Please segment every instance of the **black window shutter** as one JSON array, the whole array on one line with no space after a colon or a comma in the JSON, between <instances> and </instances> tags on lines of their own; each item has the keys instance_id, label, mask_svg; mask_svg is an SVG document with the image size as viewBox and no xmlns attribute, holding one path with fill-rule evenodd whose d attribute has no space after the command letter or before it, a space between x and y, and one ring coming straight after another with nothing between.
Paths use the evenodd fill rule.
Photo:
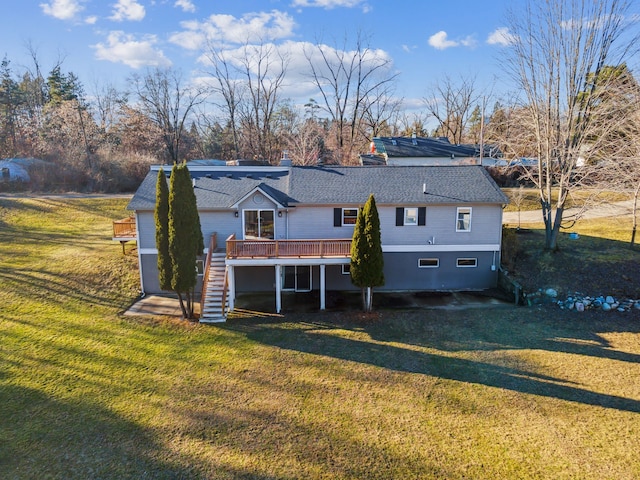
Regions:
<instances>
[{"instance_id":1,"label":"black window shutter","mask_svg":"<svg viewBox=\"0 0 640 480\"><path fill-rule=\"evenodd\" d=\"M396 226L403 226L404 222L404 208L402 207L397 207L396 210Z\"/></svg>"},{"instance_id":2,"label":"black window shutter","mask_svg":"<svg viewBox=\"0 0 640 480\"><path fill-rule=\"evenodd\" d=\"M340 208L334 208L334 227L341 227L342 225L342 209Z\"/></svg>"},{"instance_id":3,"label":"black window shutter","mask_svg":"<svg viewBox=\"0 0 640 480\"><path fill-rule=\"evenodd\" d=\"M418 210L418 226L422 226L426 225L426 207L419 207Z\"/></svg>"}]
</instances>

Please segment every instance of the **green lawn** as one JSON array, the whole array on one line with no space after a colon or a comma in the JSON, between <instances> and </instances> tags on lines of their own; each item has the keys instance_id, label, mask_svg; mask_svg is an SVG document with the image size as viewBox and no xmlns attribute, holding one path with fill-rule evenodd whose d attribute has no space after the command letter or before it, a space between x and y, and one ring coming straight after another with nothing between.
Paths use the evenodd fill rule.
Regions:
<instances>
[{"instance_id":1,"label":"green lawn","mask_svg":"<svg viewBox=\"0 0 640 480\"><path fill-rule=\"evenodd\" d=\"M203 326L170 318L124 317L121 312L137 297L136 251L128 247L126 256L110 239L111 220L126 216L126 200L0 199L0 441L0 477L12 479L237 478L276 479L537 478L640 479L640 319L629 314L572 314L556 309L501 308L460 311L383 311L368 319L353 313L330 312L236 319L219 326Z\"/></svg>"}]
</instances>

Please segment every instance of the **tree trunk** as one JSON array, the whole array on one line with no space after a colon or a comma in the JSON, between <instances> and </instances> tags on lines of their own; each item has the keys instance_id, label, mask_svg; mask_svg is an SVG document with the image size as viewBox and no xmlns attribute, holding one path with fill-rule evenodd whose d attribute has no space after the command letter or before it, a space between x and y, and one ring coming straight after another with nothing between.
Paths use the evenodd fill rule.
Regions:
<instances>
[{"instance_id":1,"label":"tree trunk","mask_svg":"<svg viewBox=\"0 0 640 480\"><path fill-rule=\"evenodd\" d=\"M558 239L562 222L563 208L557 208L555 213L555 217L550 234L549 241L547 245L547 249L553 251L558 251Z\"/></svg>"},{"instance_id":2,"label":"tree trunk","mask_svg":"<svg viewBox=\"0 0 640 480\"><path fill-rule=\"evenodd\" d=\"M187 319L188 317L187 311L185 305L181 292L178 291L176 292L178 296L181 309L182 313L182 317L183 319Z\"/></svg>"}]
</instances>

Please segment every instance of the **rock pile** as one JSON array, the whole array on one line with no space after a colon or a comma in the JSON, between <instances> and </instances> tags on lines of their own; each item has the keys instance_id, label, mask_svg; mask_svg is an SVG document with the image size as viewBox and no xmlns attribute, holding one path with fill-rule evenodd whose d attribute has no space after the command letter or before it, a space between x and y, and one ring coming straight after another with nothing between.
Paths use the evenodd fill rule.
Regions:
<instances>
[{"instance_id":1,"label":"rock pile","mask_svg":"<svg viewBox=\"0 0 640 480\"><path fill-rule=\"evenodd\" d=\"M595 310L624 312L632 310L640 310L640 299L617 299L610 295L591 296L582 294L577 292L573 293L569 293L565 299L557 299L558 293L555 289L549 288L545 290L541 289L534 293L527 295L526 299L529 306L549 303L556 303L560 308L580 312L587 310Z\"/></svg>"}]
</instances>

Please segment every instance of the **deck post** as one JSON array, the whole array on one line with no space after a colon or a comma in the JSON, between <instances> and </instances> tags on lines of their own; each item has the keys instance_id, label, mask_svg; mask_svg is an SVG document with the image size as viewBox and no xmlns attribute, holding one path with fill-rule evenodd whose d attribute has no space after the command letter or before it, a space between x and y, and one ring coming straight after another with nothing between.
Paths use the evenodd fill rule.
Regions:
<instances>
[{"instance_id":1,"label":"deck post","mask_svg":"<svg viewBox=\"0 0 640 480\"><path fill-rule=\"evenodd\" d=\"M276 313L280 314L281 310L281 265L277 264L275 266L275 284L276 288L275 292L276 298Z\"/></svg>"},{"instance_id":2,"label":"deck post","mask_svg":"<svg viewBox=\"0 0 640 480\"><path fill-rule=\"evenodd\" d=\"M235 284L234 265L227 265L228 292L228 305L229 311L233 311L235 304Z\"/></svg>"},{"instance_id":3,"label":"deck post","mask_svg":"<svg viewBox=\"0 0 640 480\"><path fill-rule=\"evenodd\" d=\"M326 308L326 298L325 277L326 279L325 272L326 265L321 263L320 267L320 310L325 310Z\"/></svg>"}]
</instances>

